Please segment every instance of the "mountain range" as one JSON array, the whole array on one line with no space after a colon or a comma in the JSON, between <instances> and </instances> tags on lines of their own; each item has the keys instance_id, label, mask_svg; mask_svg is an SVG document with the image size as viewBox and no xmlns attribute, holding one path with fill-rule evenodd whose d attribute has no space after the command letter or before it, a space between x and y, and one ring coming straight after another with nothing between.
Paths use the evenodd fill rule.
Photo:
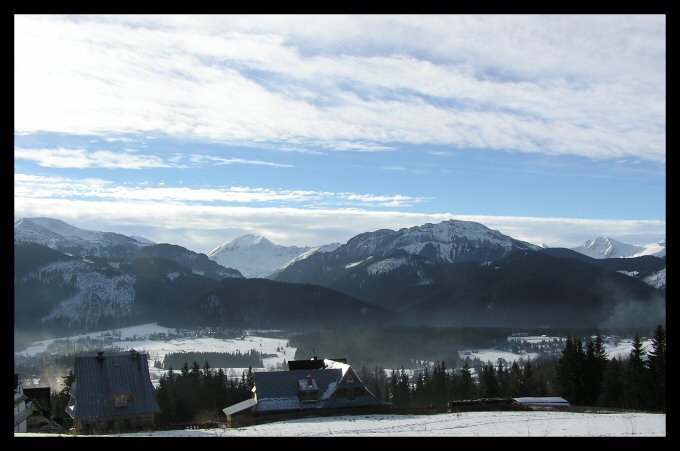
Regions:
<instances>
[{"instance_id":1,"label":"mountain range","mask_svg":"<svg viewBox=\"0 0 680 451\"><path fill-rule=\"evenodd\" d=\"M26 218L15 222L15 330L89 330L96 327L120 327L140 321L160 321L177 326L201 324L259 328L317 328L390 323L529 327L536 326L586 326L609 327L665 322L665 257L650 256L595 259L569 249L543 248L507 236L478 223L453 220L396 230L385 229L360 234L343 243L316 247L281 247L262 237L247 235L215 248L207 256L179 246L114 233L83 230L51 218Z\"/></svg>"},{"instance_id":2,"label":"mountain range","mask_svg":"<svg viewBox=\"0 0 680 451\"><path fill-rule=\"evenodd\" d=\"M572 249L577 252L595 259L614 258L631 258L645 256L665 257L666 253L666 242L664 240L644 246L631 245L606 237L598 237L594 239L586 241L585 243Z\"/></svg>"}]
</instances>

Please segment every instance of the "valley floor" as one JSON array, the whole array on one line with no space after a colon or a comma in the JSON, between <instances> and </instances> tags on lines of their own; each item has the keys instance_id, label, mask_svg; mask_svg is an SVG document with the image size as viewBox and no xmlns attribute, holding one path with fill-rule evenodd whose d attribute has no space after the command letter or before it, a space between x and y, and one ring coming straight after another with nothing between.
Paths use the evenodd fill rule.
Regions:
<instances>
[{"instance_id":1,"label":"valley floor","mask_svg":"<svg viewBox=\"0 0 680 451\"><path fill-rule=\"evenodd\" d=\"M629 436L666 436L666 415L641 413L588 413L541 411L524 412L512 411L497 412L470 412L415 416L411 415L381 415L308 418L233 429L216 428L212 429L161 431L119 434L114 436L161 437L187 437L210 436L218 437L247 436L405 436L514 437L576 436L584 437ZM15 434L15 436L33 436L45 434Z\"/></svg>"}]
</instances>

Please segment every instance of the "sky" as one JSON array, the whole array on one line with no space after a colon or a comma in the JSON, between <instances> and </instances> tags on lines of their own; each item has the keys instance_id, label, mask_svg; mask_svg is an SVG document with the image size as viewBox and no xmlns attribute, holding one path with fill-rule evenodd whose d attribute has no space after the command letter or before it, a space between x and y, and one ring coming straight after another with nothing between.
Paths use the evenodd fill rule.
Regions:
<instances>
[{"instance_id":1,"label":"sky","mask_svg":"<svg viewBox=\"0 0 680 451\"><path fill-rule=\"evenodd\" d=\"M643 246L666 238L666 19L664 15L255 15L94 15L14 15L14 217L54 217L81 228L138 235L204 252L246 233L262 234L277 244L311 246L347 241L354 235L383 228L396 229L453 219L476 221L520 240L551 246L573 247L600 235Z\"/></svg>"}]
</instances>

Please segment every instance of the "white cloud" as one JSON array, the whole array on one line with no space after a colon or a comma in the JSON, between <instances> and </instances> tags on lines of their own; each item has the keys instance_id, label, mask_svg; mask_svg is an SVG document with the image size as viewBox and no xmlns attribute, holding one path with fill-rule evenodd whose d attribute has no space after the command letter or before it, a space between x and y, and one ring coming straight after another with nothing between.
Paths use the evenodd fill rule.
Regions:
<instances>
[{"instance_id":1,"label":"white cloud","mask_svg":"<svg viewBox=\"0 0 680 451\"><path fill-rule=\"evenodd\" d=\"M252 160L240 158L226 158L217 156L193 154L188 156L176 153L170 156L166 161L158 156L150 155L138 155L136 150L118 151L102 150L90 151L85 149L15 148L14 157L18 160L26 160L35 161L39 166L54 168L73 168L82 169L86 168L133 169L162 168L186 168L188 163L183 163L187 158L192 166L243 164L281 168L288 167L293 167L293 165L284 164L258 160Z\"/></svg>"},{"instance_id":2,"label":"white cloud","mask_svg":"<svg viewBox=\"0 0 680 451\"><path fill-rule=\"evenodd\" d=\"M169 167L161 158L149 155L134 155L124 152L116 152L107 150L89 151L82 149L38 149L16 148L14 154L15 159L36 161L39 166L55 168L90 168L95 167L108 168L141 169L150 168Z\"/></svg>"},{"instance_id":3,"label":"white cloud","mask_svg":"<svg viewBox=\"0 0 680 451\"><path fill-rule=\"evenodd\" d=\"M222 142L276 142L289 149L311 146L332 150L391 151L396 143L441 144L462 148L578 155L595 159L635 158L665 163L665 20L664 16L292 16L102 16L70 17L17 15L15 19L15 132L44 131L99 134L161 131L171 135L197 137Z\"/></svg>"},{"instance_id":4,"label":"white cloud","mask_svg":"<svg viewBox=\"0 0 680 451\"><path fill-rule=\"evenodd\" d=\"M18 197L47 198L79 198L86 197L100 200L107 199L118 201L149 201L173 204L188 203L276 203L283 204L292 203L306 206L327 205L338 207L374 206L382 207L407 206L426 201L425 198L401 195L381 195L318 191L243 187L237 186L209 188L172 187L161 185L157 187L151 187L146 183L117 185L109 181L98 179L75 179L53 176L39 176L24 174L15 174L15 203Z\"/></svg>"},{"instance_id":5,"label":"white cloud","mask_svg":"<svg viewBox=\"0 0 680 451\"><path fill-rule=\"evenodd\" d=\"M15 217L45 216L59 218L82 228L142 235L157 242L167 242L181 245L198 252L206 252L224 242L246 233L263 234L276 243L286 245L318 245L334 242L345 242L354 235L383 228L396 229L453 219L468 220L478 222L516 238L537 244L544 243L551 246L573 247L600 235L606 235L634 244L647 244L665 237L665 221L621 220L595 220L571 218L541 218L417 213L394 211L374 211L363 209L316 209L265 207L260 208L226 206L171 204L153 201L98 202L77 200L18 196L15 201Z\"/></svg>"},{"instance_id":6,"label":"white cloud","mask_svg":"<svg viewBox=\"0 0 680 451\"><path fill-rule=\"evenodd\" d=\"M193 154L189 156L191 163L198 164L209 162L210 164L219 165L244 164L257 165L273 167L294 167L293 165L276 163L257 160L250 160L239 158L226 158L214 156Z\"/></svg>"}]
</instances>

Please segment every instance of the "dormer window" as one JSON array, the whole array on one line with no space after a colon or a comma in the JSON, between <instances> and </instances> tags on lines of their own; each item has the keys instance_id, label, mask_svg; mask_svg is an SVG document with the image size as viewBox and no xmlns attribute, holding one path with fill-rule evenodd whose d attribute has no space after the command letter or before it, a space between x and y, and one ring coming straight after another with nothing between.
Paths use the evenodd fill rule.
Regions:
<instances>
[{"instance_id":1,"label":"dormer window","mask_svg":"<svg viewBox=\"0 0 680 451\"><path fill-rule=\"evenodd\" d=\"M126 407L127 405L127 396L124 394L114 395L114 403L115 407Z\"/></svg>"},{"instance_id":2,"label":"dormer window","mask_svg":"<svg viewBox=\"0 0 680 451\"><path fill-rule=\"evenodd\" d=\"M309 374L305 379L298 380L298 395L301 402L313 402L319 400L319 392L317 384L315 379Z\"/></svg>"}]
</instances>

